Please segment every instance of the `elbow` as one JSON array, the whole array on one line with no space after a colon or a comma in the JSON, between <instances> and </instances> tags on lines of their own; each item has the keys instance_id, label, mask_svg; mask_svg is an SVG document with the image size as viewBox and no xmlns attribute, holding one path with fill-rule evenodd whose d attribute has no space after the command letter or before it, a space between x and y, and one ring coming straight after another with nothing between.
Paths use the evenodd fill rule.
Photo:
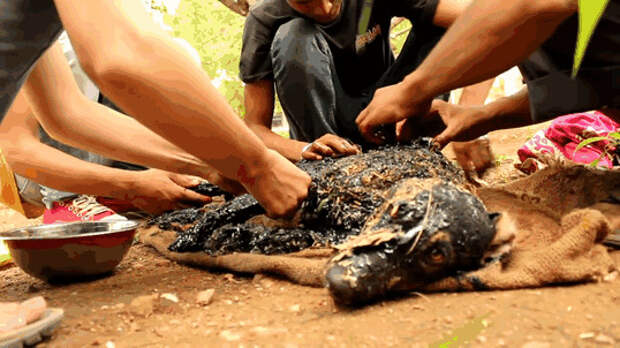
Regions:
<instances>
[{"instance_id":1,"label":"elbow","mask_svg":"<svg viewBox=\"0 0 620 348\"><path fill-rule=\"evenodd\" d=\"M82 95L80 95L67 102L62 110L49 110L45 113L39 115L38 120L40 125L50 137L60 142L73 146L80 143L78 127L79 127L79 121L84 121L80 116L84 109L86 110L84 103L89 101Z\"/></svg>"},{"instance_id":2,"label":"elbow","mask_svg":"<svg viewBox=\"0 0 620 348\"><path fill-rule=\"evenodd\" d=\"M148 39L139 36L139 34L127 34L127 37L122 40L116 40L109 42L109 46L104 49L96 49L84 55L84 60L82 64L82 68L97 86L108 95L129 92L128 83L136 78L138 78L146 72L151 70L144 64L149 62L148 56L152 54L152 50Z\"/></svg>"},{"instance_id":3,"label":"elbow","mask_svg":"<svg viewBox=\"0 0 620 348\"><path fill-rule=\"evenodd\" d=\"M31 142L24 139L17 138L13 139L7 138L6 141L0 142L0 148L5 159L8 164L11 168L19 168L22 163L26 163L33 157L29 150L32 146Z\"/></svg>"},{"instance_id":4,"label":"elbow","mask_svg":"<svg viewBox=\"0 0 620 348\"><path fill-rule=\"evenodd\" d=\"M105 91L119 89L123 89L122 81L127 79L130 67L126 59L123 59L120 55L112 53L102 53L93 59L89 59L89 62L84 64L82 68L96 85L105 93Z\"/></svg>"}]
</instances>

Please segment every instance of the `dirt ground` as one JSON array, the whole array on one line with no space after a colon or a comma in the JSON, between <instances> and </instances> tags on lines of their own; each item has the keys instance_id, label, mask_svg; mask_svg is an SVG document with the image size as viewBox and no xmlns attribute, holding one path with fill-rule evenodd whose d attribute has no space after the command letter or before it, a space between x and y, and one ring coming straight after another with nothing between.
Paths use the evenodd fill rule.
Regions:
<instances>
[{"instance_id":1,"label":"dirt ground","mask_svg":"<svg viewBox=\"0 0 620 348\"><path fill-rule=\"evenodd\" d=\"M51 285L28 276L15 266L0 270L0 301L22 300L37 295L43 295L51 306L65 308L65 318L52 337L38 346L59 347L88 346L117 347L178 347L211 346L252 347L343 346L467 346L494 347L605 347L620 346L620 277L601 283L567 285L525 290L459 293L417 294L401 298L394 298L356 310L343 310L335 307L324 289L302 287L273 277L232 274L192 268L168 261L147 246L135 244L113 275L88 282L60 285ZM499 167L491 170L483 179L490 182L509 181L519 176L512 168L516 155L516 149L538 128L528 128L492 133L490 138ZM0 208L0 230L33 222L25 219L6 209ZM214 294L209 305L197 302L198 294L211 288ZM612 253L615 263L620 266L620 250Z\"/></svg>"}]
</instances>

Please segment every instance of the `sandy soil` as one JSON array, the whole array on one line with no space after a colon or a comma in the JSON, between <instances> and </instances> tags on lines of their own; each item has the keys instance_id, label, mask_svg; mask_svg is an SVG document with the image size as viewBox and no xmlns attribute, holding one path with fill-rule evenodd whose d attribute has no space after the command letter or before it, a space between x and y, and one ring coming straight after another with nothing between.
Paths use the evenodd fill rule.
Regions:
<instances>
[{"instance_id":1,"label":"sandy soil","mask_svg":"<svg viewBox=\"0 0 620 348\"><path fill-rule=\"evenodd\" d=\"M620 346L620 279L594 284L569 285L513 291L428 294L412 294L408 297L391 299L356 310L344 310L334 307L325 290L300 286L276 278L213 272L188 267L168 261L147 246L136 244L112 276L87 282L61 285L50 285L26 275L16 266L0 271L0 301L22 300L37 295L45 296L51 306L65 308L65 318L50 340L39 345L53 347L92 346L118 347L255 346L291 347L302 346L437 346L448 343L450 347L464 346L467 339L471 340L470 346L493 347L577 347ZM493 182L509 181L519 175L511 168L516 160L516 150L537 128L530 127L490 134L499 167L490 171L483 179ZM23 218L6 209L0 209L0 230L33 222ZM197 299L199 293L211 289L215 292L209 304L201 304ZM620 250L611 254L620 266Z\"/></svg>"}]
</instances>

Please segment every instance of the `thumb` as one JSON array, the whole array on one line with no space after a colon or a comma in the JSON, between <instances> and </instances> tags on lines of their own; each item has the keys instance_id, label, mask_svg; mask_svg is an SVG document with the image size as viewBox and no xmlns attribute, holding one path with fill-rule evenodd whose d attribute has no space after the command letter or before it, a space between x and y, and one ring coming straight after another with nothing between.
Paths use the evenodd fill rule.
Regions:
<instances>
[{"instance_id":1,"label":"thumb","mask_svg":"<svg viewBox=\"0 0 620 348\"><path fill-rule=\"evenodd\" d=\"M430 108L429 109L429 113L437 113L439 112L449 103L440 99L434 99L431 104Z\"/></svg>"}]
</instances>

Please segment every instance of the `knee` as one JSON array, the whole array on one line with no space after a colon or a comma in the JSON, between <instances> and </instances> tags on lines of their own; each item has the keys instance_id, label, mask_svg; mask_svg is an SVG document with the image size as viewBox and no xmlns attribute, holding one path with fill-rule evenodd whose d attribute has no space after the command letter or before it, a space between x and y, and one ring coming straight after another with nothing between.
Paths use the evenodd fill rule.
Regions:
<instances>
[{"instance_id":1,"label":"knee","mask_svg":"<svg viewBox=\"0 0 620 348\"><path fill-rule=\"evenodd\" d=\"M320 52L325 52L326 42L321 34L311 22L303 18L295 18L280 26L275 35L271 47L271 53L272 61L276 64L289 62L293 60L302 62L307 61Z\"/></svg>"}]
</instances>

